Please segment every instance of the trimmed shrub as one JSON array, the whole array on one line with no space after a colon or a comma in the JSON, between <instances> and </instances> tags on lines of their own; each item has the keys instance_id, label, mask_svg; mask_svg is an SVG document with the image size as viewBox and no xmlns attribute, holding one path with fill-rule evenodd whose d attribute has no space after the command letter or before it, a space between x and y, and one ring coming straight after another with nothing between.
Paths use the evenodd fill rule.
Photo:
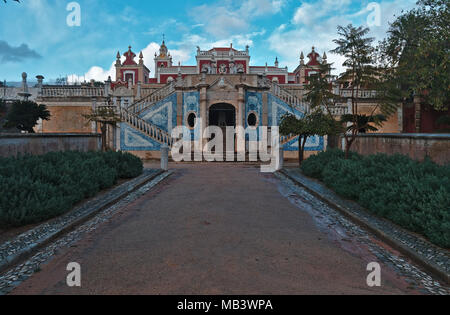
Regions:
<instances>
[{"instance_id":1,"label":"trimmed shrub","mask_svg":"<svg viewBox=\"0 0 450 315\"><path fill-rule=\"evenodd\" d=\"M440 166L428 159L423 162L415 161L406 156L398 155L389 156L381 154L364 157L353 153L349 159L345 160L343 151L331 150L311 157L303 163L301 169L305 175L319 179L341 196L356 201L371 212L414 232L420 233L439 246L450 248L450 165Z\"/></svg>"},{"instance_id":2,"label":"trimmed shrub","mask_svg":"<svg viewBox=\"0 0 450 315\"><path fill-rule=\"evenodd\" d=\"M111 187L116 184L118 179L126 179L135 177L141 174L143 170L143 165L140 159L127 153L117 152L109 152L105 153L97 152L82 153L78 152L57 152L39 156L21 156L17 158L0 158L0 226L18 226L41 222L69 211L75 204L87 198L95 196L101 190Z\"/></svg>"}]
</instances>

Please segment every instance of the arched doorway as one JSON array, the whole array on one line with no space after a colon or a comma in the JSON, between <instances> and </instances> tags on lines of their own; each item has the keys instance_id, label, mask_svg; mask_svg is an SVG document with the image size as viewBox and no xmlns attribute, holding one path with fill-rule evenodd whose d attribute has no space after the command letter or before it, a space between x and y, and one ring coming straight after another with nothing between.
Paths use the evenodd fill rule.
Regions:
<instances>
[{"instance_id":1,"label":"arched doorway","mask_svg":"<svg viewBox=\"0 0 450 315\"><path fill-rule=\"evenodd\" d=\"M236 127L236 110L234 106L230 104L226 103L219 103L211 106L209 110L209 126L217 126L222 129L223 137L223 147L225 152L227 147L227 141L230 141L230 145L233 147L233 151L235 151L235 139L227 139L226 134L226 127ZM216 137L213 135L212 139Z\"/></svg>"},{"instance_id":2,"label":"arched doorway","mask_svg":"<svg viewBox=\"0 0 450 315\"><path fill-rule=\"evenodd\" d=\"M218 103L220 104L215 104L210 107L209 112L209 126L218 126L222 128L229 126L236 127L236 110L234 106L230 104L224 103Z\"/></svg>"}]
</instances>

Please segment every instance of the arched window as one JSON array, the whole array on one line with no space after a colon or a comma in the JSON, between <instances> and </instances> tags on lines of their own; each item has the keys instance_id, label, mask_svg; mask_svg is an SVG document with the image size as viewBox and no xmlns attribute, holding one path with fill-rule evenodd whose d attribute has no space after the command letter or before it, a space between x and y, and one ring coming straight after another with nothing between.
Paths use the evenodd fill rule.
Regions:
<instances>
[{"instance_id":1,"label":"arched window","mask_svg":"<svg viewBox=\"0 0 450 315\"><path fill-rule=\"evenodd\" d=\"M197 118L196 114L192 112L192 113L189 114L187 118L187 124L189 128L193 129L195 127L196 119Z\"/></svg>"},{"instance_id":2,"label":"arched window","mask_svg":"<svg viewBox=\"0 0 450 315\"><path fill-rule=\"evenodd\" d=\"M258 119L255 113L252 112L248 114L247 121L248 126L252 127L256 127L258 123Z\"/></svg>"}]
</instances>

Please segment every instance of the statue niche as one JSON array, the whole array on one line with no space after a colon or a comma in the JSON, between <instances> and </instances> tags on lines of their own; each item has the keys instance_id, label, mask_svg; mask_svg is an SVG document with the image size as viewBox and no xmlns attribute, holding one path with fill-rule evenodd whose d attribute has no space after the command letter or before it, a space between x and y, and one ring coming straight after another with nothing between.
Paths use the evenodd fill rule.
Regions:
<instances>
[{"instance_id":1,"label":"statue niche","mask_svg":"<svg viewBox=\"0 0 450 315\"><path fill-rule=\"evenodd\" d=\"M225 63L221 63L223 64L220 64L219 69L219 73L222 74L227 74L228 72L228 68L226 64Z\"/></svg>"}]
</instances>

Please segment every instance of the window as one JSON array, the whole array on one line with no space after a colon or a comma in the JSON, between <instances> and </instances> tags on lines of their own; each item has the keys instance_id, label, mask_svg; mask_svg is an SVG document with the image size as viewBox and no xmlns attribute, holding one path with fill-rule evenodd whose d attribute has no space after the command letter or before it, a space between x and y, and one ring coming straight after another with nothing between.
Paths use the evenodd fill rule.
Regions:
<instances>
[{"instance_id":1,"label":"window","mask_svg":"<svg viewBox=\"0 0 450 315\"><path fill-rule=\"evenodd\" d=\"M256 127L258 122L257 116L252 112L251 114L250 112L248 116L247 119L248 126L252 127Z\"/></svg>"},{"instance_id":2,"label":"window","mask_svg":"<svg viewBox=\"0 0 450 315\"><path fill-rule=\"evenodd\" d=\"M189 128L193 129L195 127L196 119L196 114L194 113L190 113L187 118L187 124Z\"/></svg>"},{"instance_id":3,"label":"window","mask_svg":"<svg viewBox=\"0 0 450 315\"><path fill-rule=\"evenodd\" d=\"M124 73L124 76L125 82L129 82L131 80L134 85L134 72L130 72L128 71Z\"/></svg>"}]
</instances>

